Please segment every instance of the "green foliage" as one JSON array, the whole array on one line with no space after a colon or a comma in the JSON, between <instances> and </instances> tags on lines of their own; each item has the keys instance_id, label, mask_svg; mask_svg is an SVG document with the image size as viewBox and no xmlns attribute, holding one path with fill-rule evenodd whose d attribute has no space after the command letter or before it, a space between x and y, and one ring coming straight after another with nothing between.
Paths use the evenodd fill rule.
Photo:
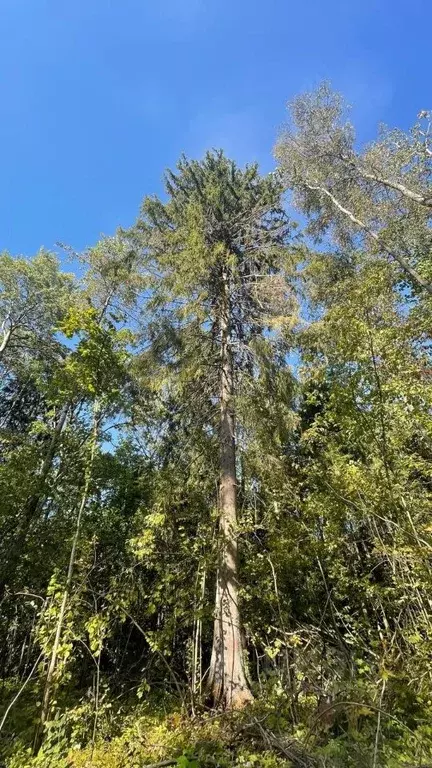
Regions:
<instances>
[{"instance_id":1,"label":"green foliage","mask_svg":"<svg viewBox=\"0 0 432 768\"><path fill-rule=\"evenodd\" d=\"M63 365L58 371L52 385L53 392L64 399L80 396L92 398L96 396L102 396L105 403L109 404L118 401L122 384L125 380L125 372L129 359L128 345L133 341L133 333L128 329L117 329L112 322L101 323L99 312L92 307L88 308L72 307L58 329L69 339L75 338L76 346Z\"/></svg>"},{"instance_id":2,"label":"green foliage","mask_svg":"<svg viewBox=\"0 0 432 768\"><path fill-rule=\"evenodd\" d=\"M292 125L277 147L280 172L261 177L255 164L241 170L221 152L210 152L200 162L181 158L176 172L166 174L166 197L145 199L136 227L104 239L81 257L87 269L81 283L62 271L56 259L43 251L30 260L0 256L0 589L1 749L6 768L116 768L168 761L183 768L330 768L406 768L432 762L432 578L432 387L430 279L430 165L427 112L409 133L385 130L373 145L358 151L341 99L326 86L295 100ZM243 711L224 714L210 710L206 690L211 650L218 550L219 404L221 364L221 286L227 289L235 386L232 405L236 418L238 521L234 535L238 543L244 653L256 702ZM49 711L40 751L32 754L48 667L66 593ZM295 241L283 205L284 184L307 218L306 236L313 235L317 250ZM74 540L73 572L67 575Z\"/></svg>"},{"instance_id":3,"label":"green foliage","mask_svg":"<svg viewBox=\"0 0 432 768\"><path fill-rule=\"evenodd\" d=\"M32 259L16 258L7 253L0 254L0 318L2 339L0 339L1 353L7 363L13 367L17 365L17 358L21 360L24 354L31 351L36 358L43 359L53 354L58 346L52 336L52 329L67 311L72 299L74 284L72 276L60 271L58 259L52 254L42 250Z\"/></svg>"}]
</instances>

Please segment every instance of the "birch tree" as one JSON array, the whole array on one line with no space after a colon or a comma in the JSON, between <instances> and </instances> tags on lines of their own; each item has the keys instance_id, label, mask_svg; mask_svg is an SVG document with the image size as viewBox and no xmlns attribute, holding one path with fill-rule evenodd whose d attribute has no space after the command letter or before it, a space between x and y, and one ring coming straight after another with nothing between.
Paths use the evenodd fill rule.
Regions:
<instances>
[{"instance_id":1,"label":"birch tree","mask_svg":"<svg viewBox=\"0 0 432 768\"><path fill-rule=\"evenodd\" d=\"M432 272L430 262L432 239L431 221L432 209L432 184L431 113L422 109L413 128L408 132L381 126L377 140L358 150L353 126L347 119L347 106L342 97L324 83L315 91L299 95L289 106L289 122L278 141L275 150L284 184L293 192L294 202L308 217L309 232L319 239L328 231L341 248L361 245L395 265L399 281L416 294L432 295Z\"/></svg>"}]
</instances>

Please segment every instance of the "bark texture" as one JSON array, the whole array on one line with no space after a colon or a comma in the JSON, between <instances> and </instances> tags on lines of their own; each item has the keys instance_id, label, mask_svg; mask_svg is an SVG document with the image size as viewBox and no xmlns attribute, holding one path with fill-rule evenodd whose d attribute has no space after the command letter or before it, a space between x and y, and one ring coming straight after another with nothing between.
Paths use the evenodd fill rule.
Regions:
<instances>
[{"instance_id":1,"label":"bark texture","mask_svg":"<svg viewBox=\"0 0 432 768\"><path fill-rule=\"evenodd\" d=\"M235 415L233 406L234 386L234 373L230 334L230 313L227 280L225 276L223 285L224 291L220 318L221 338L220 426L220 454L219 523L221 539L221 557L217 576L214 630L209 683L212 696L215 704L228 709L240 709L253 698L246 678L243 653L240 615L238 601L237 503L237 488L235 444Z\"/></svg>"}]
</instances>

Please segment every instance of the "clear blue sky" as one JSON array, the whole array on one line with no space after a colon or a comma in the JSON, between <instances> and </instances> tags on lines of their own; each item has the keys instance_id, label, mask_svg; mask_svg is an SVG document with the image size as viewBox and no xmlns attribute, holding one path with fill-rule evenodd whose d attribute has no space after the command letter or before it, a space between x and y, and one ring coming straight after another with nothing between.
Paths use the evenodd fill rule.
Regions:
<instances>
[{"instance_id":1,"label":"clear blue sky","mask_svg":"<svg viewBox=\"0 0 432 768\"><path fill-rule=\"evenodd\" d=\"M100 235L134 222L143 195L160 191L163 168L174 165L181 151L199 157L206 148L221 146L238 161L258 160L265 171L272 167L272 145L285 114L285 102L294 95L326 78L343 91L353 106L361 140L373 137L378 121L408 126L421 108L432 107L431 55L432 39L432 0L175 0L0 0L0 144L2 156L0 190L0 248L27 254L61 241L80 249L95 242Z\"/></svg>"}]
</instances>

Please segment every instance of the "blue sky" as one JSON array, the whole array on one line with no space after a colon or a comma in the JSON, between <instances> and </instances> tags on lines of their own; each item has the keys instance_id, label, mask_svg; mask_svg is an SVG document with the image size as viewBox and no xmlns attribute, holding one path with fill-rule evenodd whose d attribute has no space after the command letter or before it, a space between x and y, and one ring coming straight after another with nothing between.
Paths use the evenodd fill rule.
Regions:
<instances>
[{"instance_id":1,"label":"blue sky","mask_svg":"<svg viewBox=\"0 0 432 768\"><path fill-rule=\"evenodd\" d=\"M257 159L265 172L272 167L272 145L285 116L286 101L325 78L344 93L353 106L360 140L372 139L379 121L407 127L420 109L432 107L431 60L432 2L421 0L219 0L0 0L0 136L1 158L0 209L0 249L31 255L42 245L51 249L59 240L80 250L100 237L134 221L143 195L160 191L163 168L174 165L180 152L199 157L208 148L221 146L240 163Z\"/></svg>"}]
</instances>

